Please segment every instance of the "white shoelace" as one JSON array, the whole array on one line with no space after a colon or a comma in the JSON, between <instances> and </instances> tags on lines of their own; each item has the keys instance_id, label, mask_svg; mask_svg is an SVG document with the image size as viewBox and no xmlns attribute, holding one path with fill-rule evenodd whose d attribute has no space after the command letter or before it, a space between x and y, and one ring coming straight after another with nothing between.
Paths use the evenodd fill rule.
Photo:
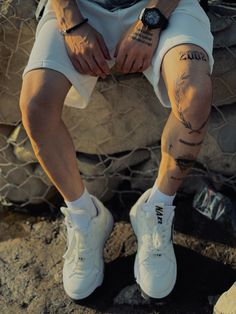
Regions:
<instances>
[{"instance_id":1,"label":"white shoelace","mask_svg":"<svg viewBox=\"0 0 236 314\"><path fill-rule=\"evenodd\" d=\"M153 248L155 251L157 250L161 252L161 251L165 249L168 243L167 232L167 226L161 226L156 225L154 228L154 230L152 233L153 244Z\"/></svg>"},{"instance_id":2,"label":"white shoelace","mask_svg":"<svg viewBox=\"0 0 236 314\"><path fill-rule=\"evenodd\" d=\"M150 233L152 241L151 243L148 243L147 247L152 255L158 256L158 254L162 254L162 253L168 245L169 241L169 236L167 236L168 232L168 228L172 228L171 227L168 223L158 224L158 223L154 225L152 230ZM148 218L152 218L152 215L145 207L144 210ZM149 223L153 224L153 220Z\"/></svg>"}]
</instances>

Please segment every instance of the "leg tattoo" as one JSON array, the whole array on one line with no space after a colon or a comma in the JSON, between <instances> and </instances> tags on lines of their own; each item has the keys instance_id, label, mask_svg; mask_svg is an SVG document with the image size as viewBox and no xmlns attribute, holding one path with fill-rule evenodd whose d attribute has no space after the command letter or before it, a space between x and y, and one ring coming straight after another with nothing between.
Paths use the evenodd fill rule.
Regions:
<instances>
[{"instance_id":1,"label":"leg tattoo","mask_svg":"<svg viewBox=\"0 0 236 314\"><path fill-rule=\"evenodd\" d=\"M189 51L182 51L178 54L180 54L180 61L188 60L192 61L193 60L198 61L202 61L207 62L207 57L205 53L201 52L196 50L197 51L191 50L187 50Z\"/></svg>"},{"instance_id":2,"label":"leg tattoo","mask_svg":"<svg viewBox=\"0 0 236 314\"><path fill-rule=\"evenodd\" d=\"M199 142L195 143L186 141L182 139L179 139L179 142L188 146L194 147L199 146L203 143L203 140L202 140Z\"/></svg>"},{"instance_id":3,"label":"leg tattoo","mask_svg":"<svg viewBox=\"0 0 236 314\"><path fill-rule=\"evenodd\" d=\"M190 134L196 133L201 134L201 130L205 127L209 119L210 113L209 116L207 118L198 129L194 129L192 126L191 122L186 119L184 115L184 112L181 106L181 100L185 86L186 80L188 80L190 76L185 73L184 72L176 82L175 95L175 100L179 117L181 122L186 129L190 130L189 133Z\"/></svg>"},{"instance_id":4,"label":"leg tattoo","mask_svg":"<svg viewBox=\"0 0 236 314\"><path fill-rule=\"evenodd\" d=\"M193 155L189 154L190 155L184 155L179 157L175 159L176 163L176 166L178 166L182 173L186 171L191 168L194 164L195 163L195 159Z\"/></svg>"}]
</instances>

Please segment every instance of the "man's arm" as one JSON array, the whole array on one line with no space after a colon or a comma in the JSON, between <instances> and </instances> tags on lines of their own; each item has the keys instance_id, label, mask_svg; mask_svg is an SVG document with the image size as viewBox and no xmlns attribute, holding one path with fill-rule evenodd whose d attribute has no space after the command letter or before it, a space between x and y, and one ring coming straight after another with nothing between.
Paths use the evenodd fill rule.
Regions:
<instances>
[{"instance_id":1,"label":"man's arm","mask_svg":"<svg viewBox=\"0 0 236 314\"><path fill-rule=\"evenodd\" d=\"M96 31L89 23L88 21L70 33L64 35L64 38L67 51L73 65L78 72L94 76L99 76L105 78L110 72L109 68L106 61L110 59L110 56L108 50L101 34ZM59 28L62 31L67 30L83 21L87 16L83 17L75 0L52 0L53 8L55 12Z\"/></svg>"},{"instance_id":2,"label":"man's arm","mask_svg":"<svg viewBox=\"0 0 236 314\"><path fill-rule=\"evenodd\" d=\"M141 72L145 70L150 66L153 55L157 47L161 30L159 29L153 29L147 31L142 22L138 19L124 35L118 44L115 54L116 60L116 64L115 66L117 70L124 73ZM159 9L166 18L168 18L177 6L180 0L150 0L145 8L150 8L155 7Z\"/></svg>"},{"instance_id":3,"label":"man's arm","mask_svg":"<svg viewBox=\"0 0 236 314\"><path fill-rule=\"evenodd\" d=\"M52 0L52 4L57 18L58 24L61 30L68 29L81 22L84 18L81 13L78 6L74 0Z\"/></svg>"}]
</instances>

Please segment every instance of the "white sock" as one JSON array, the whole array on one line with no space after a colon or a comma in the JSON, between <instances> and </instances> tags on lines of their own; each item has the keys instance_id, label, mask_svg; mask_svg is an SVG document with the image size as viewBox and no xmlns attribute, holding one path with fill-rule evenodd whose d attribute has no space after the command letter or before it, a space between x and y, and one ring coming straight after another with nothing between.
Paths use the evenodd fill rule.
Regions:
<instances>
[{"instance_id":1,"label":"white sock","mask_svg":"<svg viewBox=\"0 0 236 314\"><path fill-rule=\"evenodd\" d=\"M167 206L172 206L174 199L176 195L176 194L170 196L165 194L160 191L155 183L152 189L151 193L149 197L148 202L155 203L162 203Z\"/></svg>"},{"instance_id":2,"label":"white sock","mask_svg":"<svg viewBox=\"0 0 236 314\"><path fill-rule=\"evenodd\" d=\"M95 205L91 197L86 188L85 188L83 193L79 199L69 202L70 201L65 201L66 204L69 209L80 210L84 210L88 211L88 212L91 217L92 218L96 216L97 216L97 210Z\"/></svg>"}]
</instances>

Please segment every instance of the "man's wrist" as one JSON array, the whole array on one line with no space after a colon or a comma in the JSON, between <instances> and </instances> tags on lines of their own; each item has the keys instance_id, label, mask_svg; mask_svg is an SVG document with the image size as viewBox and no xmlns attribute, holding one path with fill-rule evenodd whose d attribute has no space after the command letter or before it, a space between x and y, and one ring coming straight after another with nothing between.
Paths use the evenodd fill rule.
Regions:
<instances>
[{"instance_id":1,"label":"man's wrist","mask_svg":"<svg viewBox=\"0 0 236 314\"><path fill-rule=\"evenodd\" d=\"M169 18L171 14L177 6L179 2L179 0L165 1L167 0L150 0L147 5L146 8L158 8L163 15L168 19Z\"/></svg>"}]
</instances>

